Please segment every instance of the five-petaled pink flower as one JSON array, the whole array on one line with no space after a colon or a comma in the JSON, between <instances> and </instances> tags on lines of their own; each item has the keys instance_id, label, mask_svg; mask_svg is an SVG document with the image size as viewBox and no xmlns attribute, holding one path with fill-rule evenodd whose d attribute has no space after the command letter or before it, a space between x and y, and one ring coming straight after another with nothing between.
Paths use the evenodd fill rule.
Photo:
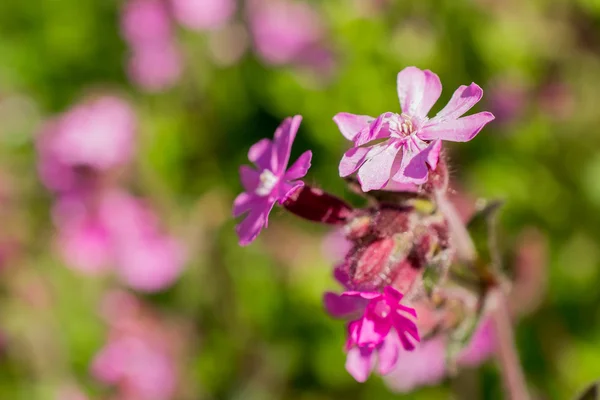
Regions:
<instances>
[{"instance_id":1,"label":"five-petaled pink flower","mask_svg":"<svg viewBox=\"0 0 600 400\"><path fill-rule=\"evenodd\" d=\"M401 114L387 112L376 118L339 112L334 119L344 137L354 142L354 146L344 154L339 166L340 176L345 177L357 171L363 191L383 189L388 183L407 183L422 184L426 182L428 174L427 163L433 171L437 166L442 140L462 142L471 140L486 124L495 118L490 112L483 112L460 118L482 98L483 91L476 83L466 86L460 86L454 93L448 104L434 117L429 119L427 114L440 96L442 88L439 77L429 70L421 70L415 67L407 67L397 75L397 89L402 110Z\"/></svg>"},{"instance_id":2,"label":"five-petaled pink flower","mask_svg":"<svg viewBox=\"0 0 600 400\"><path fill-rule=\"evenodd\" d=\"M336 298L330 293L326 294L325 305L333 316L340 316L351 315L362 309L364 311L361 317L349 323L348 328L348 339L346 345L347 354L346 369L358 382L364 382L374 368L376 357L378 362L378 372L382 375L388 374L396 365L400 351L400 346L407 350L413 350L415 346L409 335L416 341L420 340L416 324L406 314L416 318L416 313L414 309L400 304L403 295L391 286L387 286L382 293L372 292L346 291Z\"/></svg>"},{"instance_id":3,"label":"five-petaled pink flower","mask_svg":"<svg viewBox=\"0 0 600 400\"><path fill-rule=\"evenodd\" d=\"M311 151L304 152L292 166L286 171L290 156L291 147L302 119L298 114L292 118L286 118L275 132L273 141L266 139L259 141L250 148L248 155L249 160L254 163L257 169L246 166L240 167L240 176L245 192L241 193L234 201L233 213L234 217L247 213L246 217L236 228L240 245L247 245L253 241L264 227L268 225L268 216L275 203L283 204L295 191L305 184L297 180L306 175L309 168L312 155Z\"/></svg>"}]
</instances>

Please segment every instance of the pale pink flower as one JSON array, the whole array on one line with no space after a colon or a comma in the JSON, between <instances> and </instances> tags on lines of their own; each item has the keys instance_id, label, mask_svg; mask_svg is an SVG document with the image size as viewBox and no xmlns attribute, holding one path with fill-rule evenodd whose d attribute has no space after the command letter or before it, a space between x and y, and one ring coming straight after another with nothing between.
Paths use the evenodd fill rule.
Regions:
<instances>
[{"instance_id":1,"label":"pale pink flower","mask_svg":"<svg viewBox=\"0 0 600 400\"><path fill-rule=\"evenodd\" d=\"M370 116L339 113L334 118L342 134L348 139L354 142L354 147L344 154L339 167L340 176L344 177L358 171L358 178L364 191L382 189L391 182L421 184L427 182L428 168L435 169L438 161L442 140L462 142L471 140L494 116L487 111L465 117L459 118L479 101L483 94L482 89L474 83L468 86L462 86L457 89L448 104L434 117L429 119L427 114L440 96L442 87L438 76L428 70L423 71L415 67L407 67L397 75L398 94L403 114L387 112L376 118Z\"/></svg>"},{"instance_id":2,"label":"pale pink flower","mask_svg":"<svg viewBox=\"0 0 600 400\"><path fill-rule=\"evenodd\" d=\"M400 304L403 295L390 286L386 286L383 293L348 291L339 296L335 300L331 293L326 294L325 305L330 314L337 317L351 315L362 309L362 316L348 324L348 340L346 344L347 356L346 369L358 382L364 382L374 367L377 359L378 371L382 376L388 373L396 366L401 347L407 350L411 350L415 347L414 342L420 340L416 324L406 314L416 318L416 313L414 309Z\"/></svg>"},{"instance_id":3,"label":"pale pink flower","mask_svg":"<svg viewBox=\"0 0 600 400\"><path fill-rule=\"evenodd\" d=\"M286 118L276 130L273 141L266 139L259 141L250 148L248 155L249 160L254 163L257 169L246 166L240 167L240 177L245 191L235 199L233 207L233 217L248 213L243 220L236 228L240 245L246 245L252 242L268 223L268 216L275 203L283 204L293 193L305 184L298 179L305 176L309 168L312 155L311 151L304 152L291 167L287 169L292 145L302 119L301 115L290 118Z\"/></svg>"},{"instance_id":4,"label":"pale pink flower","mask_svg":"<svg viewBox=\"0 0 600 400\"><path fill-rule=\"evenodd\" d=\"M168 11L164 2L159 0L127 0L122 10L121 17L121 30L123 38L131 45L135 47L152 43L171 41L171 23Z\"/></svg>"},{"instance_id":5,"label":"pale pink flower","mask_svg":"<svg viewBox=\"0 0 600 400\"><path fill-rule=\"evenodd\" d=\"M256 50L263 60L268 63L277 65L290 63L298 60L299 56L307 49L319 41L323 35L323 27L319 14L307 3L282 0L269 1L259 0L250 5L250 26Z\"/></svg>"},{"instance_id":6,"label":"pale pink flower","mask_svg":"<svg viewBox=\"0 0 600 400\"><path fill-rule=\"evenodd\" d=\"M183 70L183 60L179 50L175 44L169 41L134 47L128 66L128 73L131 80L142 89L149 92L158 92L163 91L173 86L180 80Z\"/></svg>"},{"instance_id":7,"label":"pale pink flower","mask_svg":"<svg viewBox=\"0 0 600 400\"><path fill-rule=\"evenodd\" d=\"M181 273L185 262L185 253L181 244L173 238L162 233L155 214L139 200L124 192L115 191L103 193L95 200L97 204L93 208L81 195L64 196L54 207L54 217L58 230L58 240L59 248L64 259L69 266L85 273L97 273L113 270L123 283L137 290L151 292L161 290L173 284Z\"/></svg>"},{"instance_id":8,"label":"pale pink flower","mask_svg":"<svg viewBox=\"0 0 600 400\"><path fill-rule=\"evenodd\" d=\"M423 386L437 385L445 379L448 374L446 359L446 339L442 336L437 336L429 340L419 343L413 351L401 351L400 358L401 360L389 374L384 377L384 381L389 388L397 392L408 392ZM483 321L476 330L467 346L459 353L457 360L457 367L475 367L486 361L491 355L495 348L495 340L492 322L489 318Z\"/></svg>"},{"instance_id":9,"label":"pale pink flower","mask_svg":"<svg viewBox=\"0 0 600 400\"><path fill-rule=\"evenodd\" d=\"M92 365L92 374L97 380L108 385L117 385L121 387L120 391L132 398L138 398L148 400L167 400L173 398L176 387L176 367L172 358L169 354L154 343L150 342L143 337L127 335L111 340L96 356Z\"/></svg>"},{"instance_id":10,"label":"pale pink flower","mask_svg":"<svg viewBox=\"0 0 600 400\"><path fill-rule=\"evenodd\" d=\"M190 29L197 30L213 30L219 28L229 21L235 12L236 8L235 0L171 0L174 16L180 24Z\"/></svg>"},{"instance_id":11,"label":"pale pink flower","mask_svg":"<svg viewBox=\"0 0 600 400\"><path fill-rule=\"evenodd\" d=\"M74 188L77 184L79 178L75 169L83 167L99 171L103 171L126 164L130 161L134 153L135 135L137 127L137 121L133 110L127 102L117 97L111 96L103 96L77 105L46 124L43 129L37 143L39 158L39 170L42 180L48 188L58 191L66 191Z\"/></svg>"}]
</instances>

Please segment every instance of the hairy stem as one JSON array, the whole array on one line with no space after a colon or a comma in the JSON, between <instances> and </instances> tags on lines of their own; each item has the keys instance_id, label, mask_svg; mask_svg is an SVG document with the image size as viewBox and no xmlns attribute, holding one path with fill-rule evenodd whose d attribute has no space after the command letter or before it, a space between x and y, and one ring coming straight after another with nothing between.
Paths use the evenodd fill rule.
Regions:
<instances>
[{"instance_id":1,"label":"hairy stem","mask_svg":"<svg viewBox=\"0 0 600 400\"><path fill-rule=\"evenodd\" d=\"M493 318L495 328L497 345L496 354L505 387L509 399L516 400L530 400L524 375L514 343L514 337L510 315L507 307L506 298L500 288L495 288L489 293L492 306Z\"/></svg>"},{"instance_id":2,"label":"hairy stem","mask_svg":"<svg viewBox=\"0 0 600 400\"><path fill-rule=\"evenodd\" d=\"M460 216L452 203L447 198L443 192L439 191L436 194L436 199L437 207L446 218L448 223L451 237L459 259L466 261L474 261L477 255L473 242Z\"/></svg>"}]
</instances>

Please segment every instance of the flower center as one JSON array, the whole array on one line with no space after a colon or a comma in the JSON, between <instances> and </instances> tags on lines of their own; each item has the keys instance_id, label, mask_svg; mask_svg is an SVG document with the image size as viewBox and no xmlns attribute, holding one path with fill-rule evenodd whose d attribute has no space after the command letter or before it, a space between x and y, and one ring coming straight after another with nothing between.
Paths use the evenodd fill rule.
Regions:
<instances>
[{"instance_id":1,"label":"flower center","mask_svg":"<svg viewBox=\"0 0 600 400\"><path fill-rule=\"evenodd\" d=\"M271 171L266 168L261 174L259 178L260 182L255 192L258 195L262 197L267 196L271 193L278 181L278 177Z\"/></svg>"},{"instance_id":2,"label":"flower center","mask_svg":"<svg viewBox=\"0 0 600 400\"><path fill-rule=\"evenodd\" d=\"M401 115L397 115L397 117L390 120L389 124L391 135L401 138L409 136L415 131L415 127L410 116L403 113Z\"/></svg>"},{"instance_id":3,"label":"flower center","mask_svg":"<svg viewBox=\"0 0 600 400\"><path fill-rule=\"evenodd\" d=\"M376 303L374 308L373 310L375 314L381 318L385 318L389 315L391 311L391 307L389 306L385 300L381 300Z\"/></svg>"}]
</instances>

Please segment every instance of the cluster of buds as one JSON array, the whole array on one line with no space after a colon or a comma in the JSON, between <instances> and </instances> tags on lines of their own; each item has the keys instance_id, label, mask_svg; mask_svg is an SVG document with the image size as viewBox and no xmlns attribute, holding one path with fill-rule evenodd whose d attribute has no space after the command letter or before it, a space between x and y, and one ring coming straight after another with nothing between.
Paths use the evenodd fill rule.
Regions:
<instances>
[{"instance_id":1,"label":"cluster of buds","mask_svg":"<svg viewBox=\"0 0 600 400\"><path fill-rule=\"evenodd\" d=\"M418 350L426 342L443 338L446 345L446 368L451 372L459 363L461 354L485 314L486 295L492 287L501 287L505 281L498 269L489 246L489 218L497 207L493 204L479 210L467 225L462 223L446 197L448 190L448 168L442 148L442 141L469 141L494 117L489 111L461 117L482 98L483 90L475 83L458 88L447 105L434 117L428 119L427 114L440 96L441 84L438 76L430 71L409 67L398 73L398 93L403 113L386 112L377 117L339 113L333 118L344 137L353 143L340 162L339 175L347 180L349 188L368 199L367 207L355 208L336 197L301 181L309 169L312 153L308 150L288 169L290 150L301 121L301 116L286 119L277 130L273 140L263 139L250 149L249 158L257 168L242 166L240 173L245 192L235 198L233 216L247 215L236 229L242 246L251 243L267 224L270 211L276 203L293 214L308 220L335 226L342 231L350 246L342 262L334 269L334 275L343 288L343 293L326 293L324 297L325 308L331 315L348 320L347 370L358 381L365 381L374 368L382 375L391 374L400 362L402 352Z\"/></svg>"}]
</instances>

